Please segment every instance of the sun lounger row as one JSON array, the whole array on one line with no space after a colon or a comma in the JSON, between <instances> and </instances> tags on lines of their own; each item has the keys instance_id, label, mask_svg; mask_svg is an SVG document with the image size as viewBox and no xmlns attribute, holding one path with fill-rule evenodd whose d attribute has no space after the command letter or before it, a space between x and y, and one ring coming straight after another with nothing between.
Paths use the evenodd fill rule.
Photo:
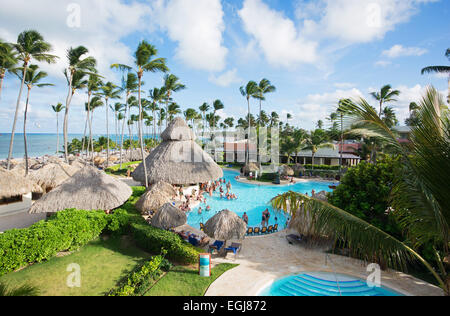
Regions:
<instances>
[{"instance_id":1,"label":"sun lounger row","mask_svg":"<svg viewBox=\"0 0 450 316\"><path fill-rule=\"evenodd\" d=\"M278 224L273 225L275 226L264 227L263 228L255 227L256 228L249 227L247 231L247 235L261 235L273 233L278 231Z\"/></svg>"}]
</instances>

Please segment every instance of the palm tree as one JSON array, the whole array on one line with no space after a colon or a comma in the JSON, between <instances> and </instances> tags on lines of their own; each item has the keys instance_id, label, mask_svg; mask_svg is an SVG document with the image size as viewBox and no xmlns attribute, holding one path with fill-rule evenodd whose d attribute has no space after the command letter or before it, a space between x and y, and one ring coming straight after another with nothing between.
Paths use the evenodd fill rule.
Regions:
<instances>
[{"instance_id":1,"label":"palm tree","mask_svg":"<svg viewBox=\"0 0 450 316\"><path fill-rule=\"evenodd\" d=\"M32 30L22 32L18 37L17 43L12 45L17 53L17 60L22 63L23 71L22 76L22 80L17 100L11 135L7 164L7 169L10 170L10 163L12 155L16 124L20 105L21 98L26 77L26 73L29 65L33 59L42 62L53 63L56 61L57 57L48 53L52 50L52 46L49 43L45 42L43 37L39 32Z\"/></svg>"},{"instance_id":2,"label":"palm tree","mask_svg":"<svg viewBox=\"0 0 450 316\"><path fill-rule=\"evenodd\" d=\"M202 113L203 121L203 137L205 132L206 118L206 114L210 109L210 105L207 103L203 103L199 108L200 112Z\"/></svg>"},{"instance_id":3,"label":"palm tree","mask_svg":"<svg viewBox=\"0 0 450 316\"><path fill-rule=\"evenodd\" d=\"M198 116L198 114L196 110L192 108L188 108L185 112L184 110L184 115L187 122L191 121L192 127L194 127L194 121Z\"/></svg>"},{"instance_id":4,"label":"palm tree","mask_svg":"<svg viewBox=\"0 0 450 316\"><path fill-rule=\"evenodd\" d=\"M250 143L249 142L251 130L251 122L250 113L251 115L250 106L250 98L255 98L258 92L258 84L254 81L249 81L245 87L241 85L240 89L241 95L245 97L247 101L248 105L248 138L246 149L246 163L249 163L250 156L249 153L249 147Z\"/></svg>"},{"instance_id":5,"label":"palm tree","mask_svg":"<svg viewBox=\"0 0 450 316\"><path fill-rule=\"evenodd\" d=\"M5 283L4 282L0 282L0 297L22 297L33 296L37 296L39 295L39 291L36 287L29 285L26 284L21 286L15 287L14 288L9 286Z\"/></svg>"},{"instance_id":6,"label":"palm tree","mask_svg":"<svg viewBox=\"0 0 450 316\"><path fill-rule=\"evenodd\" d=\"M278 124L279 120L279 116L277 112L272 112L270 116L270 127L276 126Z\"/></svg>"},{"instance_id":7,"label":"palm tree","mask_svg":"<svg viewBox=\"0 0 450 316\"><path fill-rule=\"evenodd\" d=\"M273 93L276 91L276 87L273 85L271 83L268 79L262 79L259 84L257 88L257 93L256 98L260 101L259 114L261 117L262 107L262 101L265 101L265 95L269 93ZM260 126L262 126L261 123Z\"/></svg>"},{"instance_id":8,"label":"palm tree","mask_svg":"<svg viewBox=\"0 0 450 316\"><path fill-rule=\"evenodd\" d=\"M404 232L405 242L400 241L370 224L340 209L323 202L292 192L276 197L272 202L275 207L289 211L295 217L304 215L314 219L310 222L314 231L344 243L351 248L355 255L365 258L374 258L385 263L392 268L404 268L407 263L418 260L430 271L446 294L450 296L450 277L445 268L445 260L449 255L449 238L450 202L448 198L450 170L450 162L448 158L450 150L449 138L450 122L449 111L439 93L433 88L429 88L419 105L417 126L412 127L411 144L406 148L398 141L396 135L379 117L375 110L364 99L356 103L350 102L346 104L346 116L355 127L362 127L356 131L368 133L384 140L401 159L400 168L397 172L390 198L393 215ZM434 254L438 272L416 250L425 245L431 245L430 250Z\"/></svg>"},{"instance_id":9,"label":"palm tree","mask_svg":"<svg viewBox=\"0 0 450 316\"><path fill-rule=\"evenodd\" d=\"M12 45L4 42L0 39L0 97L1 99L2 88L4 79L6 75L6 72L11 72L9 71L13 70L17 63L17 54Z\"/></svg>"},{"instance_id":10,"label":"palm tree","mask_svg":"<svg viewBox=\"0 0 450 316\"><path fill-rule=\"evenodd\" d=\"M53 84L45 83L38 83L49 75L43 71L39 71L39 67L36 65L30 65L27 70L24 80L22 79L23 73L23 68L19 68L12 70L15 75L23 82L24 82L28 89L27 96L24 113L23 131L24 137L25 164L25 175L27 176L29 171L28 160L27 140L26 127L28 110L31 90L35 86L40 88L49 86L53 86Z\"/></svg>"},{"instance_id":11,"label":"palm tree","mask_svg":"<svg viewBox=\"0 0 450 316\"><path fill-rule=\"evenodd\" d=\"M395 112L393 108L388 106L383 109L383 115L382 119L385 124L390 128L394 127L394 126L398 125L398 120L397 120Z\"/></svg>"},{"instance_id":12,"label":"palm tree","mask_svg":"<svg viewBox=\"0 0 450 316\"><path fill-rule=\"evenodd\" d=\"M393 102L398 101L394 98L399 96L401 92L397 90L393 90L391 86L392 85L386 85L381 88L380 92L373 92L371 93L372 97L378 101L379 101L380 110L379 111L379 117L381 117L383 112L383 104L390 102Z\"/></svg>"},{"instance_id":13,"label":"palm tree","mask_svg":"<svg viewBox=\"0 0 450 316\"><path fill-rule=\"evenodd\" d=\"M182 90L186 89L186 86L180 83L178 77L172 74L169 74L164 77L164 89L166 93L166 112L168 112L169 102L171 98L172 93L181 91ZM168 122L166 120L166 127Z\"/></svg>"},{"instance_id":14,"label":"palm tree","mask_svg":"<svg viewBox=\"0 0 450 316\"><path fill-rule=\"evenodd\" d=\"M450 66L430 66L425 68L421 70L422 75L423 75L427 73L432 73L445 74L449 75L448 82L448 94L447 101L450 105ZM450 61L450 49L449 47L446 51L445 55Z\"/></svg>"},{"instance_id":15,"label":"palm tree","mask_svg":"<svg viewBox=\"0 0 450 316\"><path fill-rule=\"evenodd\" d=\"M56 119L57 125L56 123L57 129L56 128L57 133L57 139L56 150L56 154L60 153L59 152L59 114L64 108L63 104L62 103L58 103L55 107L55 105L52 105L52 108L53 110L56 114Z\"/></svg>"},{"instance_id":16,"label":"palm tree","mask_svg":"<svg viewBox=\"0 0 450 316\"><path fill-rule=\"evenodd\" d=\"M90 104L90 113L91 111L90 120L90 124L92 127L94 115L94 110L96 109L104 106L104 104L101 97L97 95L93 97ZM94 159L94 142L91 135L90 143L92 155L92 159Z\"/></svg>"},{"instance_id":17,"label":"palm tree","mask_svg":"<svg viewBox=\"0 0 450 316\"><path fill-rule=\"evenodd\" d=\"M122 103L118 102L116 103L115 103L113 108L111 109L114 111L115 129L115 140L116 144L120 143L118 141L119 126L118 128L118 114L122 111L124 106Z\"/></svg>"},{"instance_id":18,"label":"palm tree","mask_svg":"<svg viewBox=\"0 0 450 316\"><path fill-rule=\"evenodd\" d=\"M135 69L138 79L138 94L139 116L138 124L139 126L139 137L141 149L141 153L142 159L144 163L145 186L148 187L148 183L147 170L145 162L144 147L142 135L142 121L143 119L142 112L141 93L142 79L144 72L166 72L169 70L166 64L165 58L154 58L158 52L155 47L144 40L139 45L135 53L135 65L138 67ZM113 64L110 68L116 68L128 71L129 72L133 70L133 68L129 66L121 64Z\"/></svg>"},{"instance_id":19,"label":"palm tree","mask_svg":"<svg viewBox=\"0 0 450 316\"><path fill-rule=\"evenodd\" d=\"M287 112L286 119L287 117L286 125L289 125L289 119L290 121L293 117L292 114L288 113Z\"/></svg>"},{"instance_id":20,"label":"palm tree","mask_svg":"<svg viewBox=\"0 0 450 316\"><path fill-rule=\"evenodd\" d=\"M167 113L169 118L170 123L173 120L176 115L181 113L180 106L177 104L173 102L169 105Z\"/></svg>"},{"instance_id":21,"label":"palm tree","mask_svg":"<svg viewBox=\"0 0 450 316\"><path fill-rule=\"evenodd\" d=\"M303 150L311 150L312 152L312 168L314 171L314 159L318 149L325 148L335 148L334 144L328 142L328 139L326 134L323 130L317 129L319 130L312 131L310 135L306 138L305 143L305 147L303 147Z\"/></svg>"},{"instance_id":22,"label":"palm tree","mask_svg":"<svg viewBox=\"0 0 450 316\"><path fill-rule=\"evenodd\" d=\"M224 122L229 128L233 128L234 126L234 118L230 117L228 119L227 117L224 121Z\"/></svg>"},{"instance_id":23,"label":"palm tree","mask_svg":"<svg viewBox=\"0 0 450 316\"><path fill-rule=\"evenodd\" d=\"M64 137L65 159L68 163L68 118L70 107L71 102L75 91L73 82L77 79L81 81L85 75L97 75L95 67L96 65L96 60L92 57L82 57L89 53L88 49L83 46L80 46L75 48L71 47L67 50L66 56L68 61L68 67L64 71L67 80L68 86L68 92L66 101L63 132L64 130Z\"/></svg>"},{"instance_id":24,"label":"palm tree","mask_svg":"<svg viewBox=\"0 0 450 316\"><path fill-rule=\"evenodd\" d=\"M159 108L158 104L163 101L165 95L165 91L164 88L154 88L149 91L149 96L151 100L151 105L150 103L149 108L152 112L152 115L154 119L153 128L153 135L155 139L156 137L156 118L155 111L156 113L159 109Z\"/></svg>"},{"instance_id":25,"label":"palm tree","mask_svg":"<svg viewBox=\"0 0 450 316\"><path fill-rule=\"evenodd\" d=\"M107 82L105 85L100 88L102 91L101 95L102 95L105 101L106 111L106 118L107 140L107 153L106 168L110 167L109 166L109 151L110 147L109 130L109 103L108 105L109 100L116 99L120 99L120 95L121 89L117 86L111 82Z\"/></svg>"},{"instance_id":26,"label":"palm tree","mask_svg":"<svg viewBox=\"0 0 450 316\"><path fill-rule=\"evenodd\" d=\"M92 132L92 119L90 118L91 112L92 114L91 108L92 96L93 94L98 92L100 88L101 84L102 86L103 84L101 81L99 76L92 74L89 77L87 85L87 92L88 96L87 105L87 120L89 128L89 143L86 147L86 152L88 152L90 147L91 148L92 160L94 156L94 150Z\"/></svg>"},{"instance_id":27,"label":"palm tree","mask_svg":"<svg viewBox=\"0 0 450 316\"><path fill-rule=\"evenodd\" d=\"M217 111L224 109L224 105L221 100L215 100L213 103L213 115L215 118ZM214 121L214 126L216 125Z\"/></svg>"}]
</instances>

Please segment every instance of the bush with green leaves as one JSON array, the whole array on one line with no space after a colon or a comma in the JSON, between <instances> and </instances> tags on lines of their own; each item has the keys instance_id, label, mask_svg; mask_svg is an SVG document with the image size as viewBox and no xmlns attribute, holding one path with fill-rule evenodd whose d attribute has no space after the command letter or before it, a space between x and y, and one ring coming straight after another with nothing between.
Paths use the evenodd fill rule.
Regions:
<instances>
[{"instance_id":1,"label":"bush with green leaves","mask_svg":"<svg viewBox=\"0 0 450 316\"><path fill-rule=\"evenodd\" d=\"M397 159L387 156L374 164L363 162L353 168L349 169L342 179L340 184L334 192L329 196L329 203L344 210L397 237L401 239L401 232L393 217L389 212L389 197L393 185L395 170L399 163Z\"/></svg>"},{"instance_id":2,"label":"bush with green leaves","mask_svg":"<svg viewBox=\"0 0 450 316\"><path fill-rule=\"evenodd\" d=\"M105 214L103 211L86 211L70 209L55 214L46 221L41 221L28 228L22 229L14 229L0 234L0 275L13 271L32 263L40 262L50 259L59 252L76 250L99 236L102 232L119 233L123 231L128 225L128 215L122 211L118 211L110 215Z\"/></svg>"}]
</instances>

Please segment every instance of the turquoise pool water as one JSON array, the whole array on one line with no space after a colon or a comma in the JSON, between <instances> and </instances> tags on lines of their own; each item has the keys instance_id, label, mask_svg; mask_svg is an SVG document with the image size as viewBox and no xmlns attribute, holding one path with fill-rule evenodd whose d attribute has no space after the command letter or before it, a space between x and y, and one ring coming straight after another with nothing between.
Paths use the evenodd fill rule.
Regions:
<instances>
[{"instance_id":1,"label":"turquoise pool water","mask_svg":"<svg viewBox=\"0 0 450 316\"><path fill-rule=\"evenodd\" d=\"M312 189L317 192L324 191L330 192L329 186L333 183L317 182L311 181L298 183L294 185L278 186L273 186L246 184L236 181L235 177L240 173L228 170L224 170L224 176L227 182L230 181L232 185L232 193L236 194L239 199L230 201L220 198L220 192L215 192L211 198L208 194L203 195L207 198L207 203L199 205L203 211L201 215L198 214L198 207L192 210L188 215L188 224L195 228L200 228L200 223L206 223L206 221L217 213L225 209L235 212L241 218L245 211L249 218L249 227L259 227L261 224L263 211L268 208L271 214L270 218L269 225L274 225L278 223L280 229L284 229L287 218L285 214L281 212L277 212L270 207L270 200L278 194L293 191L311 195ZM210 212L205 211L207 206L212 207ZM226 192L226 186L222 185L225 192Z\"/></svg>"},{"instance_id":2,"label":"turquoise pool water","mask_svg":"<svg viewBox=\"0 0 450 316\"><path fill-rule=\"evenodd\" d=\"M390 289L383 287L371 287L364 281L350 276L339 274L337 276L331 273L319 272L313 272L309 273L304 273L279 279L259 294L262 296L400 296L402 295Z\"/></svg>"}]
</instances>

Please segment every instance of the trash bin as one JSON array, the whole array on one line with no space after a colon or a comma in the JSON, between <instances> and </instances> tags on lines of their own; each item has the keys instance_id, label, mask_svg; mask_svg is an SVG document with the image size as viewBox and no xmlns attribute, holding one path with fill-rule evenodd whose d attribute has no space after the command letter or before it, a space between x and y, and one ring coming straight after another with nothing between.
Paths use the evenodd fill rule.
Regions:
<instances>
[{"instance_id":1,"label":"trash bin","mask_svg":"<svg viewBox=\"0 0 450 316\"><path fill-rule=\"evenodd\" d=\"M202 277L210 277L211 275L211 254L200 254L199 257L199 275Z\"/></svg>"}]
</instances>

